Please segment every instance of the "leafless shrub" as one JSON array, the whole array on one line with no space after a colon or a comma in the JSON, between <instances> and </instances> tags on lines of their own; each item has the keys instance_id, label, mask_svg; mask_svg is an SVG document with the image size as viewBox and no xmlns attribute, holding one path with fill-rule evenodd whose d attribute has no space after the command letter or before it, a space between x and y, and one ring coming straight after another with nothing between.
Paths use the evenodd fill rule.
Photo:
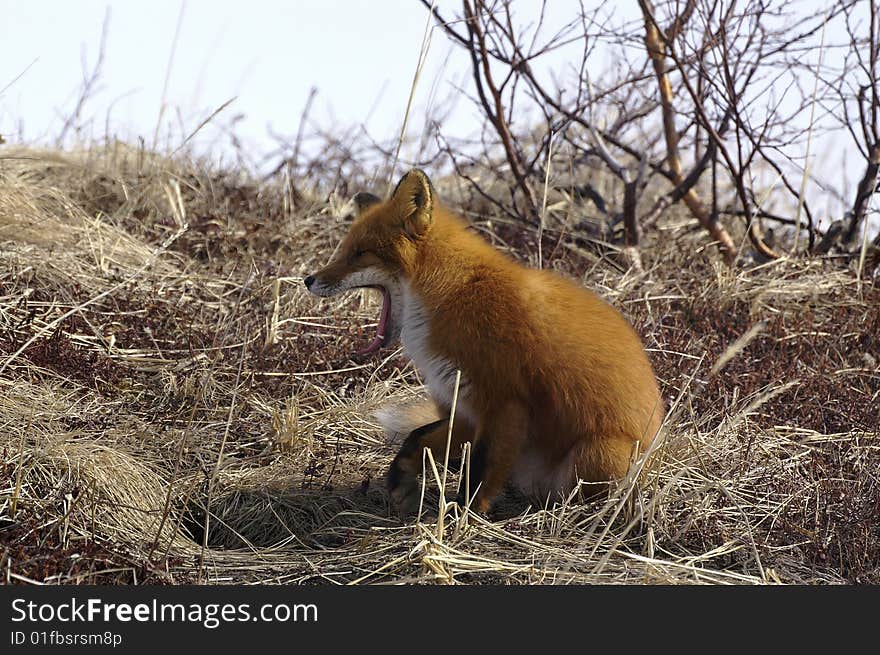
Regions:
<instances>
[{"instance_id":1,"label":"leafless shrub","mask_svg":"<svg viewBox=\"0 0 880 655\"><path fill-rule=\"evenodd\" d=\"M845 245L852 246L862 225L866 225L871 199L880 189L880 100L880 4L875 1L845 8L846 30L854 46L848 54L843 71L836 81L844 125L850 132L860 154L864 159L864 171L858 183L851 207L846 216L846 228L842 238ZM858 121L851 120L855 104ZM880 247L880 232L874 243Z\"/></svg>"},{"instance_id":2,"label":"leafless shrub","mask_svg":"<svg viewBox=\"0 0 880 655\"><path fill-rule=\"evenodd\" d=\"M544 11L532 20L521 17L512 1L463 0L459 15L445 17L431 2L421 0L453 43L468 52L473 74L474 101L484 114L495 140L486 142L483 177L472 172L466 178L508 214L535 225L538 211L535 195L546 172L543 164L552 139L568 147L558 148L554 170L567 171L556 178L556 188L574 199L590 199L605 218L604 235L621 225L624 246L638 246L641 229L650 228L671 205L681 202L718 244L728 263L740 252L725 221L738 216L756 254L776 259L782 251L763 235L767 222L787 228L796 251L804 229L807 251L813 251L824 233L805 190L811 179L809 143L835 121L831 97L851 112L858 108L859 122L843 119L866 161L866 170L849 213L844 239L849 244L867 214L868 201L876 186L877 164L877 4L840 0L818 16L796 0L750 1L721 4L705 0L638 1L642 22L616 20L610 4L581 10L549 37L543 37ZM582 43L581 58L549 78L541 63L557 48ZM611 197L592 182L596 166L606 169L621 184ZM617 65L608 73L595 73L598 50L613 52ZM485 176L510 180L507 202L491 192ZM845 26L848 40L825 44L828 25ZM461 175L460 155L441 139L441 149L452 158L456 171ZM816 49L815 39L820 38L818 64L805 61L804 54ZM503 155L504 168L489 153L496 144ZM772 203L790 208L791 216L769 210ZM542 118L522 126L530 108ZM827 49L836 63L831 63L822 56ZM702 178L711 169L711 184Z\"/></svg>"}]
</instances>

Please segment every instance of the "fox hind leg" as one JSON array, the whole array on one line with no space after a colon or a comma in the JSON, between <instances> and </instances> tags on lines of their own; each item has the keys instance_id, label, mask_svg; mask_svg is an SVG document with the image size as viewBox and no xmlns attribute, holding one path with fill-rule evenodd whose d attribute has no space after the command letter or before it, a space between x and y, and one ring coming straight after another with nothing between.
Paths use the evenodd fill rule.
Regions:
<instances>
[{"instance_id":1,"label":"fox hind leg","mask_svg":"<svg viewBox=\"0 0 880 655\"><path fill-rule=\"evenodd\" d=\"M422 471L423 452L425 448L430 448L436 461L442 461L445 451L449 429L449 419L442 419L414 429L406 439L392 462L387 475L388 487L393 505L401 516L412 514L418 509L419 497L419 489L417 477ZM458 460L462 444L472 439L472 431L464 421L456 420L453 426L452 437L450 444L450 460Z\"/></svg>"}]
</instances>

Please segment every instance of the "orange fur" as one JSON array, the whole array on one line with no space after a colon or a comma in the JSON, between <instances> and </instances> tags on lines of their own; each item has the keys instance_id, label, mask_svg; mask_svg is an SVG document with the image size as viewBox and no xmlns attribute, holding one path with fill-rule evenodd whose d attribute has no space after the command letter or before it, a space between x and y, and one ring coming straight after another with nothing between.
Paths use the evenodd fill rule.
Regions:
<instances>
[{"instance_id":1,"label":"orange fur","mask_svg":"<svg viewBox=\"0 0 880 655\"><path fill-rule=\"evenodd\" d=\"M643 451L652 441L665 414L655 378L639 337L619 312L590 291L554 273L525 268L489 245L460 219L436 203L429 179L418 170L406 174L388 201L368 198L332 262L307 280L307 287L321 295L330 295L354 286L382 286L390 305L384 345L398 335L424 377L440 416L448 416L455 369L461 370L455 441L473 441L471 478L477 509L485 511L508 480L541 499L569 492L578 480L603 483L625 475L637 440ZM393 499L400 505L412 504L414 460L421 461L421 449L445 444L444 423L412 434L393 463L389 478Z\"/></svg>"}]
</instances>

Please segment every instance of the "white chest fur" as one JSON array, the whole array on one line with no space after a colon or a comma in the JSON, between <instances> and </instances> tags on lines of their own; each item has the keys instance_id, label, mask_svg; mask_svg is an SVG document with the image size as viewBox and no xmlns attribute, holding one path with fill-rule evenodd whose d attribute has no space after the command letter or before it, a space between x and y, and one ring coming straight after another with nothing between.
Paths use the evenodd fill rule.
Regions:
<instances>
[{"instance_id":1,"label":"white chest fur","mask_svg":"<svg viewBox=\"0 0 880 655\"><path fill-rule=\"evenodd\" d=\"M433 398L439 405L451 406L454 393L456 377L456 367L430 344L430 319L419 296L408 284L403 284L403 303L401 334L401 340L406 352L421 375ZM467 400L468 383L463 374L459 386L457 412L469 413Z\"/></svg>"}]
</instances>

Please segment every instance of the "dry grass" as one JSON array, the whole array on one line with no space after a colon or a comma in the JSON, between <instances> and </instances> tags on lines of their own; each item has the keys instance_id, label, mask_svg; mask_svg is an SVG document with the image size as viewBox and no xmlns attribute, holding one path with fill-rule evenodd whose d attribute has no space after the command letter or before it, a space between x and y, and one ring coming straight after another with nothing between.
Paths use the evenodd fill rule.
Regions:
<instances>
[{"instance_id":1,"label":"dry grass","mask_svg":"<svg viewBox=\"0 0 880 655\"><path fill-rule=\"evenodd\" d=\"M361 362L348 356L367 338L358 327L376 319L376 306L365 295L318 302L301 290L300 278L327 260L344 229L345 201L269 185L182 158L171 160L118 145L74 153L5 150L0 161L0 535L3 546L0 573L7 582L98 583L362 582L557 583L880 583L880 290L875 279L858 285L855 274L838 259L786 261L726 269L688 222L670 215L657 242L646 249L645 272L619 272L602 254L560 239L561 205L551 198L542 250L544 263L581 278L629 315L644 335L671 407L662 442L643 469L606 501L569 502L536 509L511 496L490 520L451 507L439 529L434 474L428 475L425 515L408 525L390 516L382 477L395 449L382 438L370 414L390 399L408 399L420 393L419 378L399 352ZM535 258L537 236L482 216L479 228L523 259ZM455 183L438 185L455 204Z\"/></svg>"}]
</instances>

